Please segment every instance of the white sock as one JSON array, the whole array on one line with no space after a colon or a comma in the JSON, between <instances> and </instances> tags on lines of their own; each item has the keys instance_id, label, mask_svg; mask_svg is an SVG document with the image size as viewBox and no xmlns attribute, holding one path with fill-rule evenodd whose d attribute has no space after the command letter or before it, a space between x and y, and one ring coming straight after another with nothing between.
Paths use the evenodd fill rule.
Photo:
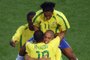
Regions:
<instances>
[{"instance_id":1,"label":"white sock","mask_svg":"<svg viewBox=\"0 0 90 60\"><path fill-rule=\"evenodd\" d=\"M19 53L16 59L17 60L24 60L24 56L20 56Z\"/></svg>"},{"instance_id":2,"label":"white sock","mask_svg":"<svg viewBox=\"0 0 90 60\"><path fill-rule=\"evenodd\" d=\"M78 58L75 59L78 60Z\"/></svg>"}]
</instances>

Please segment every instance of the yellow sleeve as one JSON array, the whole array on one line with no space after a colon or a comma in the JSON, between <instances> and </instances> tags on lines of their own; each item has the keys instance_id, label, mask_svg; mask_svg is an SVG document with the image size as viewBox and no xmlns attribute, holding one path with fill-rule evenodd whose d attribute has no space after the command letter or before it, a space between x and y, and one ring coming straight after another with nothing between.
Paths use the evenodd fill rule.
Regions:
<instances>
[{"instance_id":1,"label":"yellow sleeve","mask_svg":"<svg viewBox=\"0 0 90 60\"><path fill-rule=\"evenodd\" d=\"M12 37L12 41L16 41L19 42L20 38L22 33L26 27L26 25L23 25L19 27L16 31L16 32Z\"/></svg>"},{"instance_id":2,"label":"yellow sleeve","mask_svg":"<svg viewBox=\"0 0 90 60\"><path fill-rule=\"evenodd\" d=\"M62 58L62 54L59 48L58 48L55 55L55 59L57 60L61 60Z\"/></svg>"},{"instance_id":3,"label":"yellow sleeve","mask_svg":"<svg viewBox=\"0 0 90 60\"><path fill-rule=\"evenodd\" d=\"M42 10L40 10L36 12L36 14L32 20L33 20L33 24L38 27L39 27L39 26L41 19L41 14L43 13Z\"/></svg>"},{"instance_id":4,"label":"yellow sleeve","mask_svg":"<svg viewBox=\"0 0 90 60\"><path fill-rule=\"evenodd\" d=\"M59 36L58 36L55 38L51 41L50 41L49 45L50 45L56 48L59 46L61 40Z\"/></svg>"},{"instance_id":5,"label":"yellow sleeve","mask_svg":"<svg viewBox=\"0 0 90 60\"><path fill-rule=\"evenodd\" d=\"M57 22L60 26L61 30L64 31L70 28L70 25L65 15L61 12L56 11L57 13L56 18L57 16Z\"/></svg>"},{"instance_id":6,"label":"yellow sleeve","mask_svg":"<svg viewBox=\"0 0 90 60\"><path fill-rule=\"evenodd\" d=\"M38 19L40 18L36 18L34 19L33 20L33 25L39 27L40 20Z\"/></svg>"},{"instance_id":7,"label":"yellow sleeve","mask_svg":"<svg viewBox=\"0 0 90 60\"><path fill-rule=\"evenodd\" d=\"M26 51L29 56L32 56L30 55L31 53L31 47L33 49L32 45L33 46L34 45L29 42L27 42L25 46L26 47Z\"/></svg>"},{"instance_id":8,"label":"yellow sleeve","mask_svg":"<svg viewBox=\"0 0 90 60\"><path fill-rule=\"evenodd\" d=\"M29 46L30 45L29 42L27 42L25 48L26 46L26 52L29 53L30 53Z\"/></svg>"}]
</instances>

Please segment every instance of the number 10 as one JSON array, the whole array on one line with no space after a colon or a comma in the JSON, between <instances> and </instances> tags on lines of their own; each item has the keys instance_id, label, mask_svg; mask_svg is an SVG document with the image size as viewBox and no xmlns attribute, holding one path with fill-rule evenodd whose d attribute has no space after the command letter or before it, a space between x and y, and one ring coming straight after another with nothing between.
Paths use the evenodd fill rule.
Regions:
<instances>
[{"instance_id":1,"label":"number 10","mask_svg":"<svg viewBox=\"0 0 90 60\"><path fill-rule=\"evenodd\" d=\"M47 56L48 57L49 57L49 53L46 49L45 51L41 52L43 58L46 54ZM40 51L36 51L36 52L38 55L38 59L40 59Z\"/></svg>"}]
</instances>

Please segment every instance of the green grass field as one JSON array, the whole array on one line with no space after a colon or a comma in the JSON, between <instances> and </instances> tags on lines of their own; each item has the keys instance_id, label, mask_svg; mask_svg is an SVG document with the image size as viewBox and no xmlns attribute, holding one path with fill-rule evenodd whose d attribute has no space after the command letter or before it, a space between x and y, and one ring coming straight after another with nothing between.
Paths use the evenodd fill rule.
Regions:
<instances>
[{"instance_id":1,"label":"green grass field","mask_svg":"<svg viewBox=\"0 0 90 60\"><path fill-rule=\"evenodd\" d=\"M89 10L90 6L90 0L49 0L55 2L56 4L56 9L63 12L67 17L71 25L71 29L69 30L68 31L66 37L70 45L72 46L73 50L77 56L79 60L90 60L90 36L89 38L90 34L89 35L90 31L90 8ZM47 0L14 0L16 1L12 0L0 0L0 60L15 60L16 56L18 52L17 53L17 48L13 48L9 45L9 41L10 41L12 36L15 32L17 28L21 25L26 23L26 15L28 12L34 10L32 11L36 11L40 9L39 5L43 2ZM64 56L63 60L67 60Z\"/></svg>"}]
</instances>

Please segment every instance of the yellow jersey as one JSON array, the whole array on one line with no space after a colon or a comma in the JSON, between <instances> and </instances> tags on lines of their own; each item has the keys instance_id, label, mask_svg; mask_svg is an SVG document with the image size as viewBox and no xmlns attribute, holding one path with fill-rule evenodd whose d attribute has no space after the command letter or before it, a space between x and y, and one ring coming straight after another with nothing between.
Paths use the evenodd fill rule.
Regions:
<instances>
[{"instance_id":1,"label":"yellow jersey","mask_svg":"<svg viewBox=\"0 0 90 60\"><path fill-rule=\"evenodd\" d=\"M29 30L28 24L27 24L20 26L17 30L15 34L13 35L12 40L15 41L19 42L18 46L19 44L19 48L20 47L24 45L26 41L30 39L32 36L33 38L34 31Z\"/></svg>"},{"instance_id":2,"label":"yellow jersey","mask_svg":"<svg viewBox=\"0 0 90 60\"><path fill-rule=\"evenodd\" d=\"M39 59L45 56L45 57L50 59L51 60L57 60L55 59L60 60L62 60L58 58L61 58L61 51L59 50L60 55L56 57L55 58L56 54L57 52L58 54L58 50L59 48L58 47L60 42L60 38L58 36L55 38L47 44L43 43L44 42L40 43L33 43L27 42L26 45L26 51L28 55L32 58Z\"/></svg>"},{"instance_id":3,"label":"yellow jersey","mask_svg":"<svg viewBox=\"0 0 90 60\"><path fill-rule=\"evenodd\" d=\"M42 10L38 10L40 11L36 12L36 14L34 18L33 19L33 24L38 27L44 32L47 30L51 30L55 32L53 33L57 33L63 31L64 31L70 28L70 27L69 23L67 19L63 13L56 10L54 10L52 17L48 20L45 19L44 15Z\"/></svg>"}]
</instances>

